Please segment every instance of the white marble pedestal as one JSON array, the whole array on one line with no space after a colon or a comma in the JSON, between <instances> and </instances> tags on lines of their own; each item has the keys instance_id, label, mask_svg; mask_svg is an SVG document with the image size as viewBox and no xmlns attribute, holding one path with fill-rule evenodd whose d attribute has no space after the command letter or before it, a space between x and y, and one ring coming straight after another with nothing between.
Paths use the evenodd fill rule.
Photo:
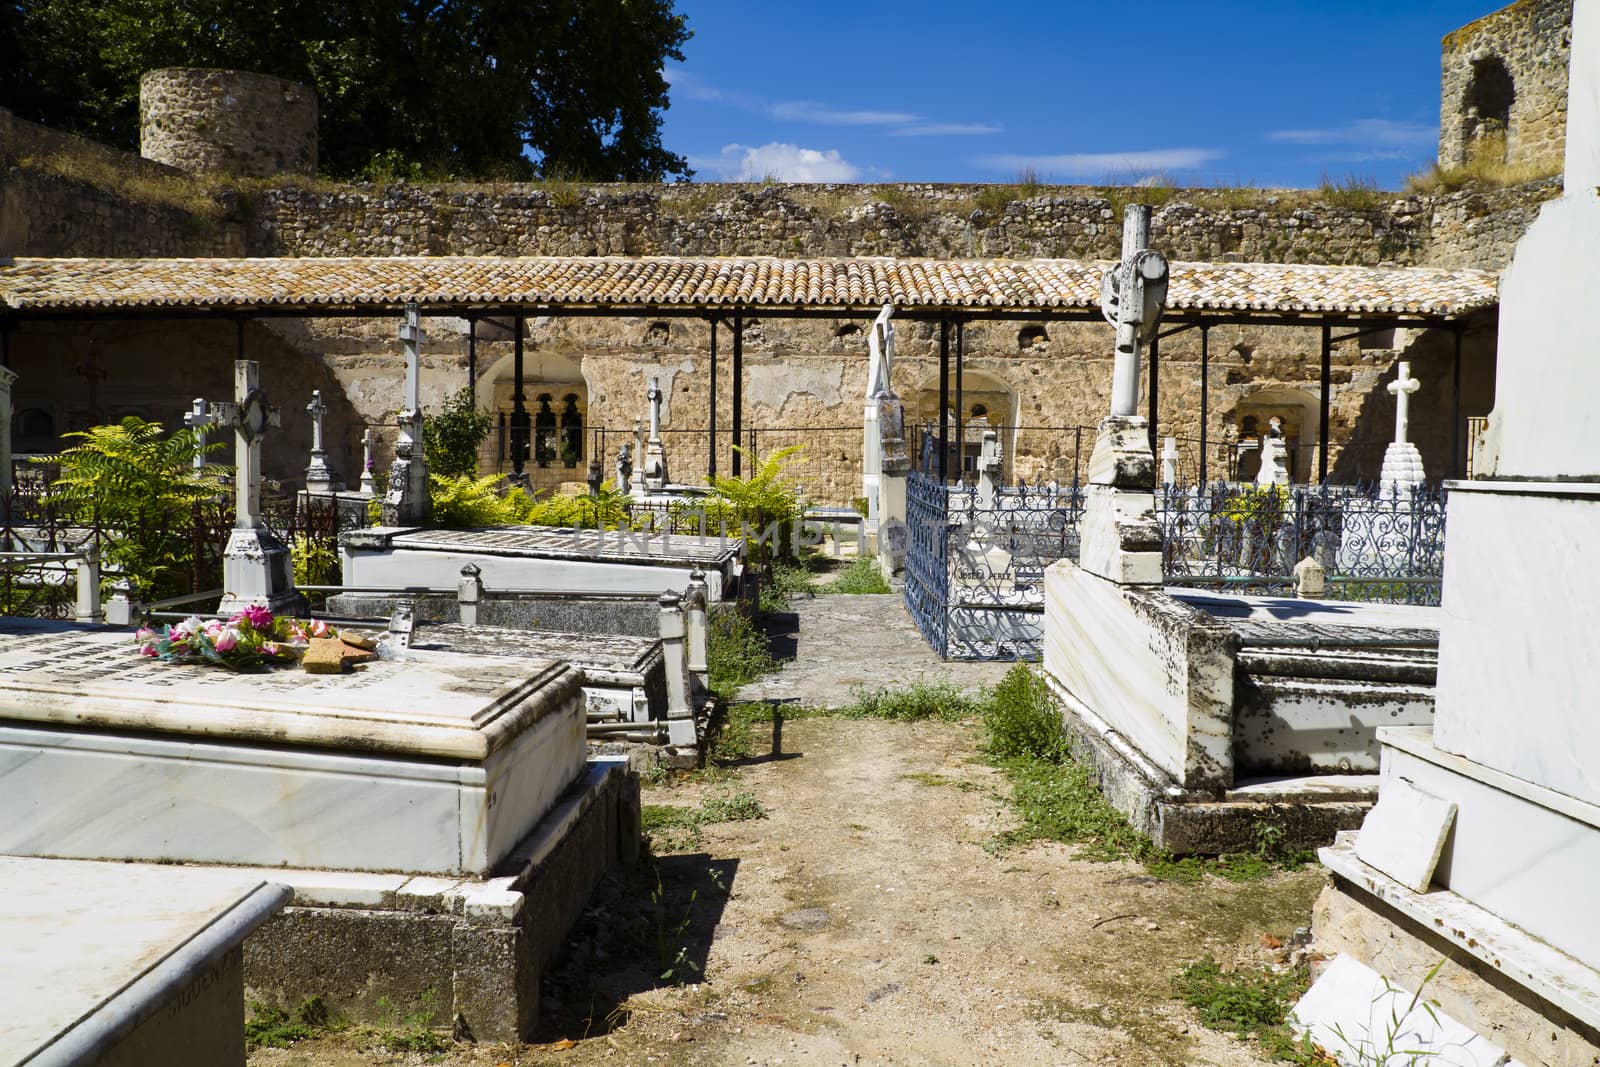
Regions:
<instances>
[{"instance_id":1,"label":"white marble pedestal","mask_svg":"<svg viewBox=\"0 0 1600 1067\"><path fill-rule=\"evenodd\" d=\"M423 665L380 660L349 676L314 676L290 668L250 675L139 658L128 634L22 622L0 637L0 810L0 852L23 855L469 874L489 873L581 773L585 761L582 675L566 664L469 656Z\"/></svg>"}]
</instances>

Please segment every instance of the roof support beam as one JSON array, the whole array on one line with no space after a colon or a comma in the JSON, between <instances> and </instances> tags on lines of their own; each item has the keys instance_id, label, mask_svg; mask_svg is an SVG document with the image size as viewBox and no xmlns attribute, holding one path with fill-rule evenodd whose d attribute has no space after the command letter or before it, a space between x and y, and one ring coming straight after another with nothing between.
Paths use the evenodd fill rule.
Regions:
<instances>
[{"instance_id":1,"label":"roof support beam","mask_svg":"<svg viewBox=\"0 0 1600 1067\"><path fill-rule=\"evenodd\" d=\"M1323 485L1327 484L1330 424L1331 360L1332 340L1331 327L1324 325L1321 332L1320 371L1319 448L1318 470L1319 474L1319 484Z\"/></svg>"},{"instance_id":2,"label":"roof support beam","mask_svg":"<svg viewBox=\"0 0 1600 1067\"><path fill-rule=\"evenodd\" d=\"M736 478L741 476L741 449L743 386L743 345L742 340L743 318L742 313L736 312L733 318L733 341L732 426L731 439L734 447L731 454L731 473Z\"/></svg>"},{"instance_id":3,"label":"roof support beam","mask_svg":"<svg viewBox=\"0 0 1600 1067\"><path fill-rule=\"evenodd\" d=\"M710 334L709 347L708 447L707 472L708 479L714 478L717 473L717 346L718 317L711 316L707 319Z\"/></svg>"}]
</instances>

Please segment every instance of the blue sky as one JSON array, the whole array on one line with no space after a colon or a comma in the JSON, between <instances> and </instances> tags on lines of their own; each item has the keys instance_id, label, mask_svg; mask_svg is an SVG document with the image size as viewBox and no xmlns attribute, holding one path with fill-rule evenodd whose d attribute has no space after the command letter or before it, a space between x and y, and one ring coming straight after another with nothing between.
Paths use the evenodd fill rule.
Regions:
<instances>
[{"instance_id":1,"label":"blue sky","mask_svg":"<svg viewBox=\"0 0 1600 1067\"><path fill-rule=\"evenodd\" d=\"M947 2L677 0L695 33L681 62L667 65L672 101L663 125L666 146L688 157L700 180L1015 181L1026 171L1063 183L1133 182L1157 173L1180 184L1308 187L1357 175L1393 189L1436 156L1441 36L1501 5L1491 0L1289 3L1183 2Z\"/></svg>"}]
</instances>

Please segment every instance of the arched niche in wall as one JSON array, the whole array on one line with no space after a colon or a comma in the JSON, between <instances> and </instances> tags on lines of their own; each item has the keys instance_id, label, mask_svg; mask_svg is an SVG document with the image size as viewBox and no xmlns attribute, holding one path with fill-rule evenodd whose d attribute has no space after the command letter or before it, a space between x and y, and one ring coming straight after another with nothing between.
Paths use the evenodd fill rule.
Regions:
<instances>
[{"instance_id":1,"label":"arched niche in wall","mask_svg":"<svg viewBox=\"0 0 1600 1067\"><path fill-rule=\"evenodd\" d=\"M1486 55L1472 60L1472 76L1462 102L1464 113L1461 126L1463 141L1463 158L1468 160L1487 154L1490 162L1504 162L1508 159L1510 127L1516 94L1514 80L1503 59L1498 56Z\"/></svg>"},{"instance_id":2,"label":"arched niche in wall","mask_svg":"<svg viewBox=\"0 0 1600 1067\"><path fill-rule=\"evenodd\" d=\"M525 469L534 488L553 488L563 482L580 481L585 477L589 455L589 390L577 358L555 352L534 350L524 351L523 396L531 430ZM478 405L495 416L494 429L480 451L479 470L503 472L513 469L511 421L515 406L515 357L508 355L494 362L479 378L477 389Z\"/></svg>"},{"instance_id":3,"label":"arched niche in wall","mask_svg":"<svg viewBox=\"0 0 1600 1067\"><path fill-rule=\"evenodd\" d=\"M984 430L999 430L1006 478L1010 480L1017 429L1017 399L1015 391L1006 381L993 373L968 367L963 372L960 417L964 426L961 455L956 454L954 407L957 400L952 372L948 397L951 406L948 436L951 472L975 473ZM923 436L937 435L940 420L938 376L934 375L920 384L911 394L908 430L916 439L907 443L921 456Z\"/></svg>"},{"instance_id":4,"label":"arched niche in wall","mask_svg":"<svg viewBox=\"0 0 1600 1067\"><path fill-rule=\"evenodd\" d=\"M13 417L11 431L12 438L11 445L13 453L30 454L51 454L60 450L60 442L57 437L56 420L50 411L37 407L31 407L18 410Z\"/></svg>"},{"instance_id":5,"label":"arched niche in wall","mask_svg":"<svg viewBox=\"0 0 1600 1067\"><path fill-rule=\"evenodd\" d=\"M1317 397L1301 389L1269 386L1254 390L1241 397L1233 409L1222 413L1223 423L1231 429L1236 451L1235 478L1240 481L1253 481L1259 471L1262 442L1274 417L1279 419L1289 457L1289 469L1294 482L1309 482L1316 467L1316 450L1320 420L1320 408Z\"/></svg>"}]
</instances>

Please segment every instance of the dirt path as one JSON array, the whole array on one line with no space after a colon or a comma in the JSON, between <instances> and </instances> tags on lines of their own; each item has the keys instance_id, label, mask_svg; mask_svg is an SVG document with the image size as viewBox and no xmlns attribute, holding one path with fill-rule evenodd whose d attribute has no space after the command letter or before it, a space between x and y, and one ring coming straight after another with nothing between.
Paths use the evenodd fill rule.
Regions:
<instances>
[{"instance_id":1,"label":"dirt path","mask_svg":"<svg viewBox=\"0 0 1600 1067\"><path fill-rule=\"evenodd\" d=\"M1258 1064L1249 1047L1203 1028L1171 994L1171 978L1183 963L1210 952L1226 963L1251 956L1263 932L1283 937L1306 922L1321 876L1310 871L1239 885L1214 879L1195 887L1155 881L1135 865L1078 862L1064 846L1041 845L995 854L985 848L1006 825L1003 779L976 759L972 727L809 718L782 725L776 754L759 738L754 759L726 780L646 790L646 804L694 805L705 796L750 791L770 813L765 820L708 825L683 852L660 857L628 886L612 886L582 923L567 963L552 974L546 1040L573 1039L575 1046L458 1047L441 1055L393 1054L367 1049L348 1034L255 1053L251 1065L437 1062L453 1064L780 1064L855 1065ZM700 980L676 986L658 976L673 965Z\"/></svg>"}]
</instances>

